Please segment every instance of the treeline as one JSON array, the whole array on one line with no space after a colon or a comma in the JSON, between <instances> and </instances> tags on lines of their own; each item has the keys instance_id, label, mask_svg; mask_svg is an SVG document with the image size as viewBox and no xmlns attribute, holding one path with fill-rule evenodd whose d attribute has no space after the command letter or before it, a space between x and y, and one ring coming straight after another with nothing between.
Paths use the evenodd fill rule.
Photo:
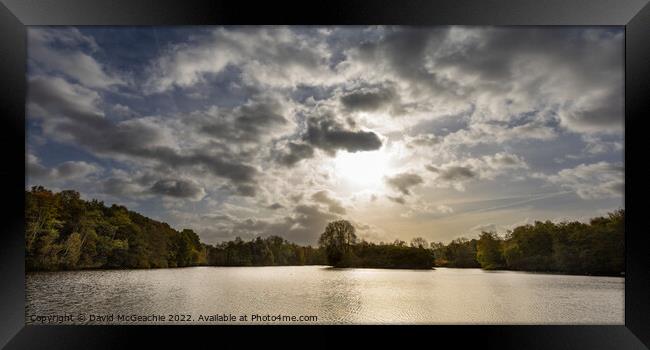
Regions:
<instances>
[{"instance_id":1,"label":"treeline","mask_svg":"<svg viewBox=\"0 0 650 350\"><path fill-rule=\"evenodd\" d=\"M625 210L621 209L605 216L591 219L589 223L575 222L554 223L549 221L520 226L506 233L504 237L500 237L494 232L482 232L478 239L459 238L446 245L439 243L432 243L430 247L433 252L436 266L461 267L481 267L485 269L498 269L554 272L580 274L618 275L624 272L624 244Z\"/></svg>"},{"instance_id":2,"label":"treeline","mask_svg":"<svg viewBox=\"0 0 650 350\"><path fill-rule=\"evenodd\" d=\"M431 252L425 248L409 246L402 241L397 241L391 244L378 244L362 241L353 246L351 257L349 262L349 266L354 267L379 268L423 269L432 269L434 262Z\"/></svg>"},{"instance_id":3,"label":"treeline","mask_svg":"<svg viewBox=\"0 0 650 350\"><path fill-rule=\"evenodd\" d=\"M25 192L26 206L25 210L26 228L25 233L26 265L27 271L44 270L61 270L107 268L158 268L196 266L201 265L229 266L305 265L326 263L322 249L295 245L275 235L264 239L259 237L246 242L239 238L213 246L202 243L194 231L187 229L177 231L165 223L151 219L118 205L106 206L98 200L85 201L81 199L78 192L70 190L55 193L40 186L36 186Z\"/></svg>"},{"instance_id":4,"label":"treeline","mask_svg":"<svg viewBox=\"0 0 650 350\"><path fill-rule=\"evenodd\" d=\"M310 246L301 246L289 242L278 236L271 236L267 238L258 237L250 241L245 241L238 237L233 241L223 242L214 246L207 246L207 264L215 266L271 266L294 265L323 265L326 263L325 256L322 249L314 248Z\"/></svg>"},{"instance_id":5,"label":"treeline","mask_svg":"<svg viewBox=\"0 0 650 350\"><path fill-rule=\"evenodd\" d=\"M25 240L26 266L27 270L45 270L107 268L158 268L200 265L207 263L207 246L201 243L197 234L191 230L176 231L167 224L145 217L122 206L114 205L108 207L102 202L95 200L87 201L80 199L79 192L68 190L54 193L38 185L26 193L25 217L26 221Z\"/></svg>"},{"instance_id":6,"label":"treeline","mask_svg":"<svg viewBox=\"0 0 650 350\"><path fill-rule=\"evenodd\" d=\"M592 219L589 223L573 222L554 223L549 221L520 226L508 232L502 237L493 232L484 232L476 239L458 238L445 245L440 242L429 243L422 237L415 238L408 244L400 239L390 243L370 243L357 238L352 224L344 220L330 222L321 236L318 247L301 246L276 236L245 241L240 238L213 246L202 243L194 231L187 229L179 231L162 222L151 219L118 205L107 206L96 200L86 201L81 199L78 192L69 190L55 193L37 185L25 193L26 197L25 217L26 221L25 240L26 270L46 270L112 268L157 268L205 265L220 266L327 265L342 267L407 268L428 269L434 266L469 268L500 269L585 274L618 275L624 271L624 210L619 210L602 217Z\"/></svg>"}]
</instances>

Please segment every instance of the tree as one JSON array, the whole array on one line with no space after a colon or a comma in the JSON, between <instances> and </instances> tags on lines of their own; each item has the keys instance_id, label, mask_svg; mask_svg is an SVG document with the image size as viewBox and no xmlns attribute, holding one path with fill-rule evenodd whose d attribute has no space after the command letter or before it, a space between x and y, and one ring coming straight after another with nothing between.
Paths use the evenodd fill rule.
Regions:
<instances>
[{"instance_id":1,"label":"tree","mask_svg":"<svg viewBox=\"0 0 650 350\"><path fill-rule=\"evenodd\" d=\"M428 243L427 240L421 237L416 237L411 240L411 247L425 249L428 247Z\"/></svg>"},{"instance_id":2,"label":"tree","mask_svg":"<svg viewBox=\"0 0 650 350\"><path fill-rule=\"evenodd\" d=\"M319 237L319 245L325 249L328 263L334 266L339 266L344 259L348 258L351 253L351 246L356 243L357 239L354 226L349 222L345 220L340 220L328 223L323 234Z\"/></svg>"},{"instance_id":3,"label":"tree","mask_svg":"<svg viewBox=\"0 0 650 350\"><path fill-rule=\"evenodd\" d=\"M63 262L66 268L71 269L76 268L81 254L81 235L75 232L69 235L65 243L65 248L64 253Z\"/></svg>"},{"instance_id":4,"label":"tree","mask_svg":"<svg viewBox=\"0 0 650 350\"><path fill-rule=\"evenodd\" d=\"M34 186L30 191L25 193L26 197L25 216L26 223L25 236L25 248L26 266L28 270L53 270L58 268L59 259L58 255L61 250L61 246L58 242L60 236L60 232L63 222L60 218L61 207L59 197L50 191L40 186Z\"/></svg>"},{"instance_id":5,"label":"tree","mask_svg":"<svg viewBox=\"0 0 650 350\"><path fill-rule=\"evenodd\" d=\"M462 268L471 268L480 267L480 265L476 259L476 248L477 240L475 239L469 240L466 238L462 237L454 240L446 247L446 258L448 261L448 266Z\"/></svg>"},{"instance_id":6,"label":"tree","mask_svg":"<svg viewBox=\"0 0 650 350\"><path fill-rule=\"evenodd\" d=\"M495 232L482 232L477 243L477 260L481 265L482 268L487 269L498 269L504 267L504 261L502 253L501 241Z\"/></svg>"},{"instance_id":7,"label":"tree","mask_svg":"<svg viewBox=\"0 0 650 350\"><path fill-rule=\"evenodd\" d=\"M446 246L441 242L431 242L430 244L430 248L432 251L433 256L434 260L436 266L446 266L448 262L447 263L446 252Z\"/></svg>"}]
</instances>

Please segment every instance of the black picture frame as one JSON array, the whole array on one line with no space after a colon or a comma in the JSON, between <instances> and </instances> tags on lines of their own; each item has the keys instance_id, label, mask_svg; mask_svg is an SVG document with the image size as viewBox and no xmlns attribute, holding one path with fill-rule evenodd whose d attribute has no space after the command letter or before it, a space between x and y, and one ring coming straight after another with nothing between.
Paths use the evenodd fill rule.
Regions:
<instances>
[{"instance_id":1,"label":"black picture frame","mask_svg":"<svg viewBox=\"0 0 650 350\"><path fill-rule=\"evenodd\" d=\"M0 346L15 348L120 348L135 345L136 340L144 341L148 348L166 347L177 342L204 341L203 347L247 347L253 342L283 346L318 347L400 345L409 340L424 341L427 347L479 346L483 348L518 349L640 349L650 347L650 254L648 234L641 219L648 186L645 180L646 156L644 120L647 116L650 85L650 7L647 0L454 0L436 1L414 0L337 0L304 3L231 1L61 0L0 0L0 103L2 124L0 131L3 153L0 172L4 209L0 211L1 231L0 244ZM625 190L626 228L625 325L618 326L293 326L25 326L24 216L25 160L26 25L186 25L190 24L316 24L509 25L612 25L625 27Z\"/></svg>"}]
</instances>

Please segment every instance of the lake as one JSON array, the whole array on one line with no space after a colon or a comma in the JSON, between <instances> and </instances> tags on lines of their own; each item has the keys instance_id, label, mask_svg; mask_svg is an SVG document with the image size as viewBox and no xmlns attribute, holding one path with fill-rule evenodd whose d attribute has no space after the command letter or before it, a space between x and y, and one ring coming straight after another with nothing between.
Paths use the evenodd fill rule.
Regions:
<instances>
[{"instance_id":1,"label":"lake","mask_svg":"<svg viewBox=\"0 0 650 350\"><path fill-rule=\"evenodd\" d=\"M473 269L438 268L434 270L339 269L323 266L267 267L197 267L168 269L80 271L29 273L26 279L26 320L28 324L52 323L75 324L233 324L285 323L364 324L398 323L403 324L624 324L624 278L561 275Z\"/></svg>"}]
</instances>

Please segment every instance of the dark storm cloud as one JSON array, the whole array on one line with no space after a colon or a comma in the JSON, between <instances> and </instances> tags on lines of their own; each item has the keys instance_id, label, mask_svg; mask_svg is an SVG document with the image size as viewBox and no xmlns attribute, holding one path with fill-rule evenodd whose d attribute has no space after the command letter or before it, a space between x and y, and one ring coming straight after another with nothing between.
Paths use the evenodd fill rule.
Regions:
<instances>
[{"instance_id":1,"label":"dark storm cloud","mask_svg":"<svg viewBox=\"0 0 650 350\"><path fill-rule=\"evenodd\" d=\"M386 182L389 186L405 195L410 195L410 188L423 183L422 177L416 174L406 173L402 173L391 177L386 178Z\"/></svg>"},{"instance_id":2,"label":"dark storm cloud","mask_svg":"<svg viewBox=\"0 0 650 350\"><path fill-rule=\"evenodd\" d=\"M346 214L346 209L342 205L340 201L336 199L331 197L329 192L326 190L323 190L316 192L312 195L312 199L317 202L322 203L327 205L329 212L337 214Z\"/></svg>"},{"instance_id":3,"label":"dark storm cloud","mask_svg":"<svg viewBox=\"0 0 650 350\"><path fill-rule=\"evenodd\" d=\"M290 142L287 144L288 152L277 154L275 158L277 162L288 167L292 166L304 159L312 158L314 154L313 148L309 145L301 143Z\"/></svg>"},{"instance_id":4,"label":"dark storm cloud","mask_svg":"<svg viewBox=\"0 0 650 350\"><path fill-rule=\"evenodd\" d=\"M330 154L334 154L338 150L345 150L349 152L368 151L376 150L380 148L382 143L378 136L374 132L366 131L355 131L347 130L339 123L330 117L324 117L320 118L309 118L308 123L307 132L304 136L305 141L318 148L322 149Z\"/></svg>"},{"instance_id":5,"label":"dark storm cloud","mask_svg":"<svg viewBox=\"0 0 650 350\"><path fill-rule=\"evenodd\" d=\"M203 188L197 184L191 181L179 179L166 179L164 180L160 180L154 183L150 190L150 191L154 193L172 197L200 199L206 194Z\"/></svg>"}]
</instances>

